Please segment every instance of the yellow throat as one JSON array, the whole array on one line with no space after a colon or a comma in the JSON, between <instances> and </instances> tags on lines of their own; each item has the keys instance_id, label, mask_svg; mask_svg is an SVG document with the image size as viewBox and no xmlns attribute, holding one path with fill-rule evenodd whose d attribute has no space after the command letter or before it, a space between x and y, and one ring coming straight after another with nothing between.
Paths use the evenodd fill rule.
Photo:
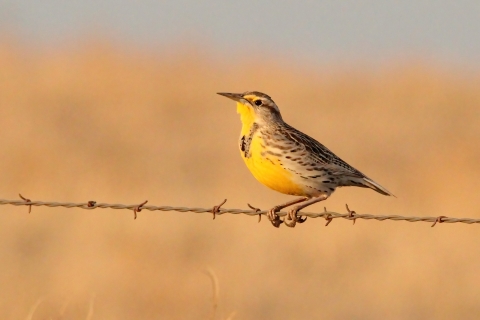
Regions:
<instances>
[{"instance_id":1,"label":"yellow throat","mask_svg":"<svg viewBox=\"0 0 480 320\"><path fill-rule=\"evenodd\" d=\"M239 102L237 102L237 113L240 114L242 125L242 129L241 134L243 135L248 134L251 127L255 121L255 113L252 107L250 106L245 105Z\"/></svg>"},{"instance_id":2,"label":"yellow throat","mask_svg":"<svg viewBox=\"0 0 480 320\"><path fill-rule=\"evenodd\" d=\"M293 174L280 165L280 158L266 152L265 144L261 135L257 133L253 135L249 148L249 152L250 156L246 156L244 151L240 150L241 156L249 170L258 181L272 189L285 194L296 195L304 195L305 193L301 186L294 182ZM241 103L237 103L237 112L240 116L242 124L241 137L250 135L250 131L256 119L256 114L252 107Z\"/></svg>"}]
</instances>

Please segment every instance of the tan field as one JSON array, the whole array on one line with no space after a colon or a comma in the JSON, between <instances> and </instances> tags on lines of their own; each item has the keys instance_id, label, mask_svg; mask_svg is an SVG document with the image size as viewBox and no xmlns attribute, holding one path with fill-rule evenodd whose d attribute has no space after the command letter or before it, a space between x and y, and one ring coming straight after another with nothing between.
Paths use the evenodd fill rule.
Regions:
<instances>
[{"instance_id":1,"label":"tan field","mask_svg":"<svg viewBox=\"0 0 480 320\"><path fill-rule=\"evenodd\" d=\"M215 94L220 91L242 92L250 89L268 93L277 102L287 122L327 145L335 153L394 193L397 198L383 196L369 189L340 188L325 202L310 207L309 212L328 210L345 213L345 202L358 213L480 218L480 74L473 71L460 71L420 60L389 63L373 69L365 65L295 66L278 57L247 57L232 64L227 57L185 46L165 52L127 50L122 46L95 41L69 48L39 52L10 40L0 46L0 122L1 128L0 199L18 199L18 192L33 200L136 204L148 199L151 205L211 207L228 197L225 208L247 208L247 202L264 209L292 198L269 190L253 179L240 158L237 146L240 124L233 102ZM136 221L131 211L103 209L93 210L35 207L29 215L27 207L0 206L0 319L212 319L212 283L205 270L212 269L220 285L216 319L475 319L480 316L480 225L418 223L358 220L356 224L340 218L325 228L325 219L312 219L293 229L272 227L268 221L242 215L222 215L213 221L210 214L141 211Z\"/></svg>"}]
</instances>

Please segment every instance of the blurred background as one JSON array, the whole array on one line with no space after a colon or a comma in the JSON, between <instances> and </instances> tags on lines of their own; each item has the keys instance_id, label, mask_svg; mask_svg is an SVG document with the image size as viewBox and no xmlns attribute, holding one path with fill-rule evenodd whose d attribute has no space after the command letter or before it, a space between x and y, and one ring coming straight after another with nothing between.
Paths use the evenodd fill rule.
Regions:
<instances>
[{"instance_id":1,"label":"blurred background","mask_svg":"<svg viewBox=\"0 0 480 320\"><path fill-rule=\"evenodd\" d=\"M136 204L148 199L151 205L211 207L228 197L227 208L247 208L247 202L265 210L291 198L263 187L249 173L237 151L240 124L234 103L214 93L256 90L270 94L282 110L285 121L324 143L338 155L394 193L398 198L382 196L368 189L340 188L328 201L312 206L308 211L330 210L345 213L345 202L358 213L480 218L478 194L480 182L480 4L476 1L321 1L300 3L264 1L211 2L179 1L0 1L0 199L18 199L19 192L32 200ZM0 210L0 319L205 319L212 317L212 282L203 270L211 268L217 276L220 290L216 319L455 319L476 319L480 312L480 231L477 225L441 224L432 229L428 223L357 221L335 220L326 228L324 219L312 219L294 229L273 227L265 219L259 224L256 217L222 215L213 221L210 214L142 211L134 222L132 211L94 210L34 207L30 215L26 207L2 206Z\"/></svg>"}]
</instances>

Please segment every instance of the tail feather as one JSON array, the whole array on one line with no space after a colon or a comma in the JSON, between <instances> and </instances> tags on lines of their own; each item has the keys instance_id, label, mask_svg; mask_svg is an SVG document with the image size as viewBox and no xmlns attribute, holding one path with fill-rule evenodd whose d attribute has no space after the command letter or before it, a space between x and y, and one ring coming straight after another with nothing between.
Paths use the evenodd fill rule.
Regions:
<instances>
[{"instance_id":1,"label":"tail feather","mask_svg":"<svg viewBox=\"0 0 480 320\"><path fill-rule=\"evenodd\" d=\"M392 193L385 188L380 185L374 181L366 177L364 177L363 180L364 184L370 188L384 195L396 197Z\"/></svg>"}]
</instances>

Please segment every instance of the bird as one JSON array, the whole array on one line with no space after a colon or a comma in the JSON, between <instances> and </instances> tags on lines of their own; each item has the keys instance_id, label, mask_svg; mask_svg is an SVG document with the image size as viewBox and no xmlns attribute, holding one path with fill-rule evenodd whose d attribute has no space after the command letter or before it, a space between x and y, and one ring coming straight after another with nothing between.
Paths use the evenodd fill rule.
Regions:
<instances>
[{"instance_id":1,"label":"bird","mask_svg":"<svg viewBox=\"0 0 480 320\"><path fill-rule=\"evenodd\" d=\"M276 206L267 211L267 216L272 224L277 228L283 223L289 227L295 227L296 223L303 223L306 219L297 216L300 210L315 203L326 200L338 187L351 186L369 188L383 195L394 196L391 192L344 161L322 144L313 138L289 125L283 119L278 106L269 95L256 91L249 91L242 93L232 93L222 92L216 93L235 101L242 125L238 146L242 157L246 165L255 178L264 185L281 193L301 197ZM277 212L294 205L283 220L278 217Z\"/></svg>"}]
</instances>

